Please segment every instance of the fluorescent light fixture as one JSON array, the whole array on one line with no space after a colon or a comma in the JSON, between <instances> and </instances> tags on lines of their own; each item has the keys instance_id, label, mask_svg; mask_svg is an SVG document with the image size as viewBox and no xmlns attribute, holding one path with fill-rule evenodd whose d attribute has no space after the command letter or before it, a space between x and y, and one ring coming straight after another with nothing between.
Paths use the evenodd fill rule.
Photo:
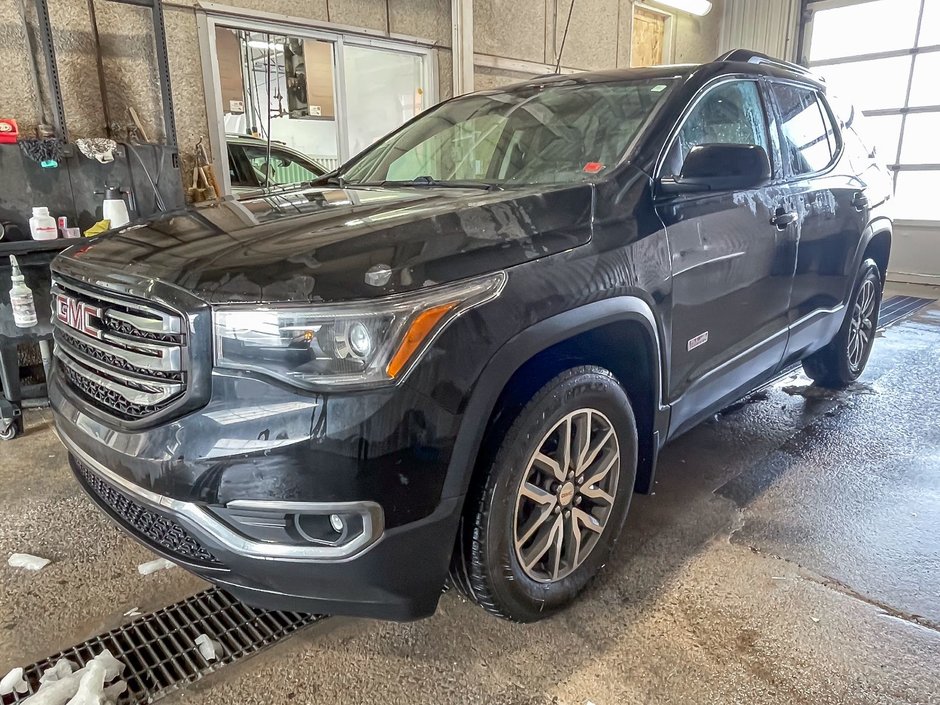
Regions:
<instances>
[{"instance_id":1,"label":"fluorescent light fixture","mask_svg":"<svg viewBox=\"0 0 940 705\"><path fill-rule=\"evenodd\" d=\"M266 50L270 51L283 52L284 49L282 44L273 42L268 42L261 40L250 40L246 43L249 47L261 50Z\"/></svg>"},{"instance_id":2,"label":"fluorescent light fixture","mask_svg":"<svg viewBox=\"0 0 940 705\"><path fill-rule=\"evenodd\" d=\"M708 0L655 0L656 4L667 6L672 8L699 16L703 16L709 13L712 9L712 3Z\"/></svg>"}]
</instances>

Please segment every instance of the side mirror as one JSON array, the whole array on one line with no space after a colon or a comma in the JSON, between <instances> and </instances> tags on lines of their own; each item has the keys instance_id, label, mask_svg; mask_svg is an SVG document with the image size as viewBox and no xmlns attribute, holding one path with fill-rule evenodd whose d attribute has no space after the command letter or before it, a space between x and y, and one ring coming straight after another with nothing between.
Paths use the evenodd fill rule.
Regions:
<instances>
[{"instance_id":1,"label":"side mirror","mask_svg":"<svg viewBox=\"0 0 940 705\"><path fill-rule=\"evenodd\" d=\"M770 179L771 173L769 158L764 148L756 145L724 144L706 144L693 147L686 158L679 177L661 179L659 183L661 194L668 195L695 192L741 190L760 187Z\"/></svg>"}]
</instances>

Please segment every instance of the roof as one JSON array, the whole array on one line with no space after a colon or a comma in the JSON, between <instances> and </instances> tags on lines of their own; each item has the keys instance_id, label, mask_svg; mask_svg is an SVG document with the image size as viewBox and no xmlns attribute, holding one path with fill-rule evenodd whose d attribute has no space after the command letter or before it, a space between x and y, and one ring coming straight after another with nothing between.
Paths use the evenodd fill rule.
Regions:
<instances>
[{"instance_id":1,"label":"roof","mask_svg":"<svg viewBox=\"0 0 940 705\"><path fill-rule=\"evenodd\" d=\"M492 89L479 91L476 94L492 94L551 83L573 82L582 84L617 81L668 79L669 78L684 78L703 66L730 63L749 66L753 72L778 76L786 75L820 83L821 79L803 66L768 56L754 51L743 49L736 49L721 55L713 61L700 64L685 64L663 65L648 67L628 68L564 74L548 74L517 83Z\"/></svg>"}]
</instances>

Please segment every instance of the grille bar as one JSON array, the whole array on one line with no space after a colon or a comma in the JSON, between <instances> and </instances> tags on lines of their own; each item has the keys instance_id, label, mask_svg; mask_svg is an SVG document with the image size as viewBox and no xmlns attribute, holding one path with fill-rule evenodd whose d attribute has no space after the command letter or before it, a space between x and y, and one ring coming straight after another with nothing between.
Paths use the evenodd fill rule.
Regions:
<instances>
[{"instance_id":1,"label":"grille bar","mask_svg":"<svg viewBox=\"0 0 940 705\"><path fill-rule=\"evenodd\" d=\"M97 288L88 288L71 280L67 282L57 278L53 284L53 293L64 293L72 297L87 301L96 305L104 305L106 316L125 322L137 330L166 334L180 334L182 330L178 316L160 310L144 302L136 300L131 302Z\"/></svg>"},{"instance_id":2,"label":"grille bar","mask_svg":"<svg viewBox=\"0 0 940 705\"><path fill-rule=\"evenodd\" d=\"M113 655L127 666L122 677L129 687L119 700L119 705L150 703L174 692L237 660L265 649L284 638L323 619L326 616L256 609L243 604L219 588L211 588L154 612L137 618L128 624L96 636L24 668L24 674L29 686L27 693L2 696L2 705L20 704L38 690L41 673L61 658L67 658L81 668L104 649L110 650ZM207 662L200 654L194 641L202 633L222 645L218 660Z\"/></svg>"},{"instance_id":3,"label":"grille bar","mask_svg":"<svg viewBox=\"0 0 940 705\"><path fill-rule=\"evenodd\" d=\"M95 384L121 396L131 404L144 405L159 405L181 392L183 388L181 383L170 382L137 378L126 374L113 372L107 367L73 351L70 355L60 347L56 347L55 353L62 363L79 373L92 378Z\"/></svg>"},{"instance_id":4,"label":"grille bar","mask_svg":"<svg viewBox=\"0 0 940 705\"><path fill-rule=\"evenodd\" d=\"M80 331L68 331L60 330L57 335L70 347L76 348L88 355L113 367L120 369L128 369L142 375L154 374L154 372L177 372L182 370L181 347L177 345L131 340L104 332L97 339Z\"/></svg>"},{"instance_id":5,"label":"grille bar","mask_svg":"<svg viewBox=\"0 0 940 705\"><path fill-rule=\"evenodd\" d=\"M108 317L127 324L139 331L163 334L179 334L182 332L180 322L177 317L170 317L160 314L155 317L151 315L139 315L123 311L115 310L111 310L107 313Z\"/></svg>"}]
</instances>

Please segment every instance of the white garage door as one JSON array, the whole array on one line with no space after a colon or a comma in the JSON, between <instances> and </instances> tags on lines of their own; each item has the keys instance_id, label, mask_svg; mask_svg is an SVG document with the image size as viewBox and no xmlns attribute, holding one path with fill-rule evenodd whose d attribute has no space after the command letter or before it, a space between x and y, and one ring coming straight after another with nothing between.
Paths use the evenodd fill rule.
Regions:
<instances>
[{"instance_id":1,"label":"white garage door","mask_svg":"<svg viewBox=\"0 0 940 705\"><path fill-rule=\"evenodd\" d=\"M937 219L936 200L940 187L940 77L940 0L823 0L809 4L813 19L807 24L805 40L810 66L825 77L833 92L852 101L866 116L866 131L871 137L882 160L890 165L894 173L896 196L896 218L904 220L927 221Z\"/></svg>"}]
</instances>

